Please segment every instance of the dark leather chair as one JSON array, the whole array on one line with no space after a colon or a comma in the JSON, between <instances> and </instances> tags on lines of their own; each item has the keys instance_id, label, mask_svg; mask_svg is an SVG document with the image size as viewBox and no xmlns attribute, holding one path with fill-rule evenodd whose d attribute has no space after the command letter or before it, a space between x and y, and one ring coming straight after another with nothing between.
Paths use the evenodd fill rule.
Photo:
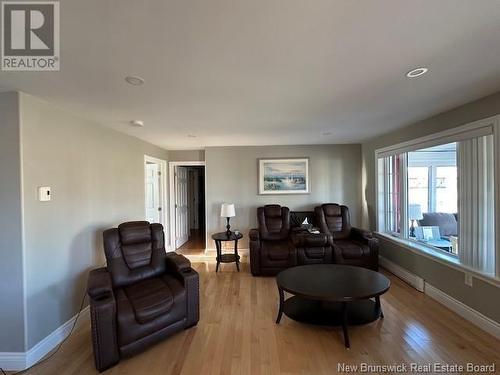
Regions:
<instances>
[{"instance_id":1,"label":"dark leather chair","mask_svg":"<svg viewBox=\"0 0 500 375\"><path fill-rule=\"evenodd\" d=\"M318 264L328 264L333 263L333 253L332 248L333 244L332 235L322 233L320 234L311 234L306 231L304 232L296 232L291 234L292 243L296 250L297 256L297 265Z\"/></svg>"},{"instance_id":2,"label":"dark leather chair","mask_svg":"<svg viewBox=\"0 0 500 375\"><path fill-rule=\"evenodd\" d=\"M342 264L360 266L378 271L378 240L372 236L372 232L365 230L351 227L348 207L336 204L324 204L315 208L316 222L319 227L321 232L332 236L333 242L333 263Z\"/></svg>"},{"instance_id":3,"label":"dark leather chair","mask_svg":"<svg viewBox=\"0 0 500 375\"><path fill-rule=\"evenodd\" d=\"M257 208L258 229L251 229L249 234L250 240L250 259L252 275L275 275L282 270L297 264L295 248L291 246L289 238L290 226L290 212L288 208L277 205L265 205L267 206Z\"/></svg>"},{"instance_id":4,"label":"dark leather chair","mask_svg":"<svg viewBox=\"0 0 500 375\"><path fill-rule=\"evenodd\" d=\"M197 324L199 317L199 278L197 272L192 269L189 260L178 254L165 252L163 228L161 224L152 224L142 221L124 223L115 228L106 230L103 235L107 267L93 270L89 274L87 291L90 298L90 303L92 338L95 366L100 372L118 363L120 358L130 356L175 333Z\"/></svg>"}]
</instances>

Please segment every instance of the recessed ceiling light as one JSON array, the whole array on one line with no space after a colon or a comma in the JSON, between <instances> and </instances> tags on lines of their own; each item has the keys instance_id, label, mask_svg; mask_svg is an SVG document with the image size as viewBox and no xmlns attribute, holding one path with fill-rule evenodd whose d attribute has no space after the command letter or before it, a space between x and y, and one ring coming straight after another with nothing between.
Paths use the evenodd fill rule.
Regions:
<instances>
[{"instance_id":1,"label":"recessed ceiling light","mask_svg":"<svg viewBox=\"0 0 500 375\"><path fill-rule=\"evenodd\" d=\"M406 75L406 77L411 78L413 78L421 76L427 73L429 69L425 67L420 67L409 71Z\"/></svg>"},{"instance_id":2,"label":"recessed ceiling light","mask_svg":"<svg viewBox=\"0 0 500 375\"><path fill-rule=\"evenodd\" d=\"M141 120L134 120L130 122L131 125L135 127L144 127L144 122Z\"/></svg>"},{"instance_id":3,"label":"recessed ceiling light","mask_svg":"<svg viewBox=\"0 0 500 375\"><path fill-rule=\"evenodd\" d=\"M322 133L323 136L327 136L332 135L332 132L328 131Z\"/></svg>"},{"instance_id":4,"label":"recessed ceiling light","mask_svg":"<svg viewBox=\"0 0 500 375\"><path fill-rule=\"evenodd\" d=\"M138 76L126 76L125 79L126 82L134 86L140 86L144 84L145 80L142 78Z\"/></svg>"},{"instance_id":5,"label":"recessed ceiling light","mask_svg":"<svg viewBox=\"0 0 500 375\"><path fill-rule=\"evenodd\" d=\"M192 134L188 134L187 137L190 138L196 138L197 136Z\"/></svg>"}]
</instances>

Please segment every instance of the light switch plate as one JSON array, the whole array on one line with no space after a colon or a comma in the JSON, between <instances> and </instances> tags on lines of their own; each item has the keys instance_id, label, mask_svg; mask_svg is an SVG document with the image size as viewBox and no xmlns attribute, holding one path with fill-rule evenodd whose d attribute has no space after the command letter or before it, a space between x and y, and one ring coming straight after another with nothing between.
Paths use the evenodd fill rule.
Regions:
<instances>
[{"instance_id":1,"label":"light switch plate","mask_svg":"<svg viewBox=\"0 0 500 375\"><path fill-rule=\"evenodd\" d=\"M38 197L39 201L50 201L51 199L51 188L46 186L42 187L39 187L38 190Z\"/></svg>"}]
</instances>

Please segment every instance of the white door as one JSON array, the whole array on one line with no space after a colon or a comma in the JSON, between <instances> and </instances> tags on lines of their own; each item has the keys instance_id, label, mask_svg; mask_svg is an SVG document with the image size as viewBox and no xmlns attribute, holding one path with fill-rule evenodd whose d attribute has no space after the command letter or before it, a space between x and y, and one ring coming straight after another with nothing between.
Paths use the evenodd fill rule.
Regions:
<instances>
[{"instance_id":1,"label":"white door","mask_svg":"<svg viewBox=\"0 0 500 375\"><path fill-rule=\"evenodd\" d=\"M152 163L147 163L145 169L145 200L146 216L146 220L152 223L161 223L161 209L162 211L160 196L161 196L160 187L160 165Z\"/></svg>"},{"instance_id":2,"label":"white door","mask_svg":"<svg viewBox=\"0 0 500 375\"><path fill-rule=\"evenodd\" d=\"M176 247L178 248L188 241L189 235L188 199L188 172L186 167L177 166L175 169L175 198L176 220Z\"/></svg>"}]
</instances>

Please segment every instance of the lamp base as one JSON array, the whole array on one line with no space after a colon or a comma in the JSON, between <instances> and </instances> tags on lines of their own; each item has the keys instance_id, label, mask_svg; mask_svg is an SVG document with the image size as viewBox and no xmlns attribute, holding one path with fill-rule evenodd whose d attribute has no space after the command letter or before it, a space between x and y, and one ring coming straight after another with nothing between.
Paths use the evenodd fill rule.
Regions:
<instances>
[{"instance_id":1,"label":"lamp base","mask_svg":"<svg viewBox=\"0 0 500 375\"><path fill-rule=\"evenodd\" d=\"M229 238L231 234L230 225L230 219L231 218L227 217L226 233L226 234Z\"/></svg>"},{"instance_id":2,"label":"lamp base","mask_svg":"<svg viewBox=\"0 0 500 375\"><path fill-rule=\"evenodd\" d=\"M415 221L413 218L411 221L410 231L409 236L411 237L415 237Z\"/></svg>"}]
</instances>

